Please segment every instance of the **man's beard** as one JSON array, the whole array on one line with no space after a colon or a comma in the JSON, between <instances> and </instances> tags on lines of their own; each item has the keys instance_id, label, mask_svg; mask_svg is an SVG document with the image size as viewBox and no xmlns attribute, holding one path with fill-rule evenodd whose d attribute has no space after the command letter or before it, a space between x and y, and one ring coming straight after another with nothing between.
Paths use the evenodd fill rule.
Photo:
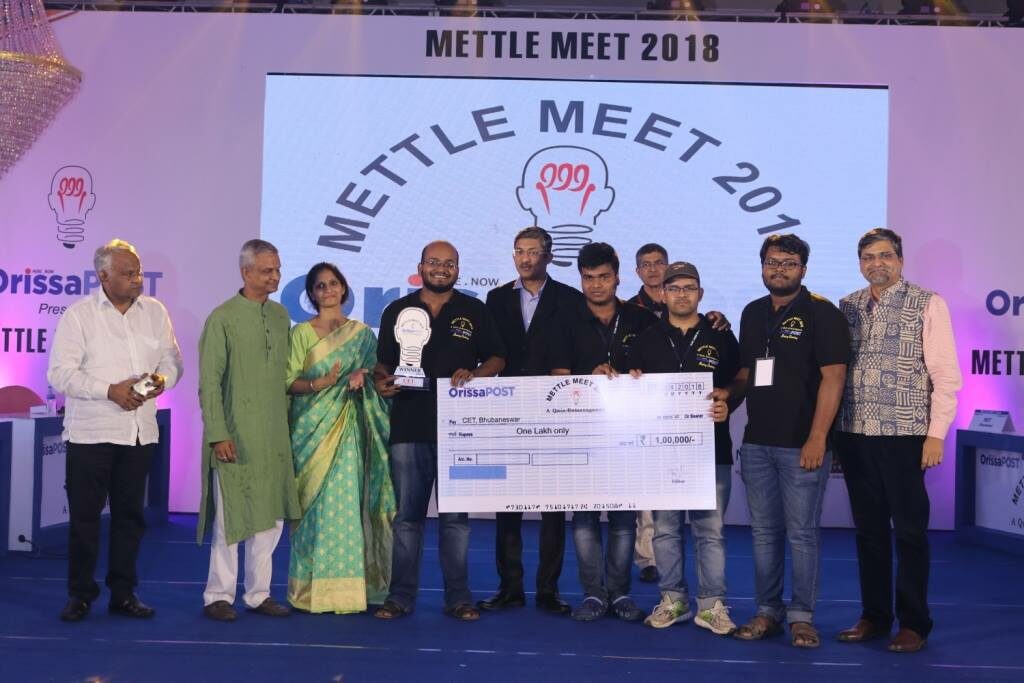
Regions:
<instances>
[{"instance_id":1,"label":"man's beard","mask_svg":"<svg viewBox=\"0 0 1024 683\"><path fill-rule=\"evenodd\" d=\"M435 294L444 294L452 290L455 285L455 281L453 280L449 283L442 285L433 284L429 279L425 278L423 281L423 287Z\"/></svg>"},{"instance_id":2,"label":"man's beard","mask_svg":"<svg viewBox=\"0 0 1024 683\"><path fill-rule=\"evenodd\" d=\"M780 286L775 284L770 280L765 280L765 286L772 295L779 297L785 297L794 294L800 290L802 282L799 279L785 286Z\"/></svg>"}]
</instances>

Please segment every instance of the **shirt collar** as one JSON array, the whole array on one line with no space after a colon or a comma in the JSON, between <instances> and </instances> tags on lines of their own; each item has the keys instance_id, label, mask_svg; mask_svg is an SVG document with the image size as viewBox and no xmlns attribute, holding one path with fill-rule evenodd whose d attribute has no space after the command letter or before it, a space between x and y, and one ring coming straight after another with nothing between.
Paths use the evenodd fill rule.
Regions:
<instances>
[{"instance_id":1,"label":"shirt collar","mask_svg":"<svg viewBox=\"0 0 1024 683\"><path fill-rule=\"evenodd\" d=\"M242 289L239 289L237 293L236 298L241 301L244 305L255 308L261 308L272 300L269 297L262 303L251 300L244 296Z\"/></svg>"},{"instance_id":2,"label":"shirt collar","mask_svg":"<svg viewBox=\"0 0 1024 683\"><path fill-rule=\"evenodd\" d=\"M514 281L513 286L513 290L521 290L525 289L521 276ZM540 288L535 296L540 296L543 292L543 290L550 278L546 277ZM529 289L525 291L529 293Z\"/></svg>"},{"instance_id":3,"label":"shirt collar","mask_svg":"<svg viewBox=\"0 0 1024 683\"><path fill-rule=\"evenodd\" d=\"M96 307L101 308L105 305L115 308L111 302L102 287L99 287L95 293L90 296L93 296ZM144 309L143 298L145 296L141 295L135 299L130 307L126 311L126 313L134 308Z\"/></svg>"},{"instance_id":4,"label":"shirt collar","mask_svg":"<svg viewBox=\"0 0 1024 683\"><path fill-rule=\"evenodd\" d=\"M621 316L626 310L622 300L617 297L615 299L616 308L615 306L615 316ZM590 320L602 325L605 325L600 320L588 307L586 313ZM615 318L613 315L613 322Z\"/></svg>"},{"instance_id":5,"label":"shirt collar","mask_svg":"<svg viewBox=\"0 0 1024 683\"><path fill-rule=\"evenodd\" d=\"M897 282L883 291L875 305L887 305L891 303L893 298L900 295L898 294L906 288L906 280L901 277ZM866 300L871 301L873 300L871 294L870 287L868 287Z\"/></svg>"},{"instance_id":6,"label":"shirt collar","mask_svg":"<svg viewBox=\"0 0 1024 683\"><path fill-rule=\"evenodd\" d=\"M684 334L683 331L671 324L666 315L666 317L659 319L658 323L666 333L676 334L681 336ZM706 325L706 319L704 314L698 314L698 322L694 327L690 328L689 332L701 329Z\"/></svg>"}]
</instances>

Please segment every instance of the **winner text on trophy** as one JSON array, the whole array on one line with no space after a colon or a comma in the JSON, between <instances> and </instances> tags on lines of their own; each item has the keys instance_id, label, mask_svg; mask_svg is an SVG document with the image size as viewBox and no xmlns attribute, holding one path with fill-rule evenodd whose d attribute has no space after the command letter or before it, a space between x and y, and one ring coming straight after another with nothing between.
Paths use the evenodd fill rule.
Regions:
<instances>
[{"instance_id":1,"label":"winner text on trophy","mask_svg":"<svg viewBox=\"0 0 1024 683\"><path fill-rule=\"evenodd\" d=\"M423 309L415 307L407 307L398 314L394 330L395 337L400 347L400 362L394 372L394 384L406 389L419 390L429 390L429 380L421 366L423 350L431 335L431 331L429 314Z\"/></svg>"}]
</instances>

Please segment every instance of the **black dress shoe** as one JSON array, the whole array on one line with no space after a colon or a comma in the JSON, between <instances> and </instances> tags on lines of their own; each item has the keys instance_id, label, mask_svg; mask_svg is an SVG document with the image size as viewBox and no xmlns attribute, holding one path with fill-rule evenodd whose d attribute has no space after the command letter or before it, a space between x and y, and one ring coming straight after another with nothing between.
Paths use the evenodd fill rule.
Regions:
<instances>
[{"instance_id":1,"label":"black dress shoe","mask_svg":"<svg viewBox=\"0 0 1024 683\"><path fill-rule=\"evenodd\" d=\"M552 595L538 595L536 599L536 604L537 608L554 614L567 614L571 612L571 606L556 594Z\"/></svg>"},{"instance_id":2,"label":"black dress shoe","mask_svg":"<svg viewBox=\"0 0 1024 683\"><path fill-rule=\"evenodd\" d=\"M61 612L60 617L61 621L70 622L76 622L81 620L89 613L90 607L90 603L77 598L71 597Z\"/></svg>"},{"instance_id":3,"label":"black dress shoe","mask_svg":"<svg viewBox=\"0 0 1024 683\"><path fill-rule=\"evenodd\" d=\"M126 598L115 601L111 601L108 606L109 613L133 618L145 619L153 617L156 611L142 602L136 595L132 594Z\"/></svg>"},{"instance_id":4,"label":"black dress shoe","mask_svg":"<svg viewBox=\"0 0 1024 683\"><path fill-rule=\"evenodd\" d=\"M485 600L478 601L477 607L484 610L495 611L515 607L522 607L526 605L525 595L522 593L513 593L502 590L500 590Z\"/></svg>"}]
</instances>

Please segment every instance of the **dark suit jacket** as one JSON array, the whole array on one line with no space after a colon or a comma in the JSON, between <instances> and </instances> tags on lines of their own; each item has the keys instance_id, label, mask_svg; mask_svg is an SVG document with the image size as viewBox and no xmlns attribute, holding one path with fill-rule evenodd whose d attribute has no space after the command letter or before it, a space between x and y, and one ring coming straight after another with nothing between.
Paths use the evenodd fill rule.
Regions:
<instances>
[{"instance_id":1,"label":"dark suit jacket","mask_svg":"<svg viewBox=\"0 0 1024 683\"><path fill-rule=\"evenodd\" d=\"M514 280L487 292L486 305L492 314L501 337L507 349L506 361L502 376L534 376L551 374L547 351L550 346L550 336L558 333L566 322L581 317L586 309L586 303L582 293L572 287L556 281L549 276L528 331L524 328L519 291L513 288Z\"/></svg>"}]
</instances>

